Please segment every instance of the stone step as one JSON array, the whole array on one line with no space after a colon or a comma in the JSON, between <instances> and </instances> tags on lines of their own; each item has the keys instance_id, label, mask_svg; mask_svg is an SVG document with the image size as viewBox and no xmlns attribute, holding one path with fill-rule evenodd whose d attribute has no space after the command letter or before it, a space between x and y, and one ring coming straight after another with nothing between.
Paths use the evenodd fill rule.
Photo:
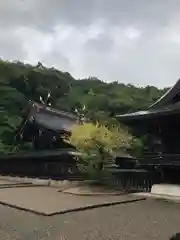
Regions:
<instances>
[{"instance_id":1,"label":"stone step","mask_svg":"<svg viewBox=\"0 0 180 240\"><path fill-rule=\"evenodd\" d=\"M148 193L146 192L134 193L133 195L149 198L159 199L161 200L170 201L178 203L180 203L180 185L170 184L156 184L152 186L151 190L152 191Z\"/></svg>"},{"instance_id":2,"label":"stone step","mask_svg":"<svg viewBox=\"0 0 180 240\"><path fill-rule=\"evenodd\" d=\"M154 184L151 189L151 194L160 195L171 196L176 197L180 197L180 185L170 184Z\"/></svg>"}]
</instances>

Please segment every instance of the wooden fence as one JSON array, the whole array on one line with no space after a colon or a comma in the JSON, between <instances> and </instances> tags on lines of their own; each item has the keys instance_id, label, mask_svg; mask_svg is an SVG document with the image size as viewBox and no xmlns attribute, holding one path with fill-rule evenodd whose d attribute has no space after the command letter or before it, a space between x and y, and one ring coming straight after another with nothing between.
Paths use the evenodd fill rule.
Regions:
<instances>
[{"instance_id":1,"label":"wooden fence","mask_svg":"<svg viewBox=\"0 0 180 240\"><path fill-rule=\"evenodd\" d=\"M48 152L34 153L23 155L16 155L0 157L0 175L22 176L43 178L47 178L63 180L83 180L84 178L79 172L77 167L76 162L72 155L67 154L67 150L63 152L62 150L60 151ZM171 169L166 167L165 171L163 168L163 174L158 170L153 167L153 163L145 170L148 165L149 164L145 163L142 169L137 169L133 168L129 169L115 168L108 169L111 173L111 178L107 179L111 185L119 189L132 192L149 192L151 188L154 183L167 182L171 180L172 178L175 179L175 175L179 177L179 171L176 164L176 169Z\"/></svg>"},{"instance_id":2,"label":"wooden fence","mask_svg":"<svg viewBox=\"0 0 180 240\"><path fill-rule=\"evenodd\" d=\"M0 157L0 175L23 176L32 177L49 178L54 179L65 180L70 178L74 179L79 178L80 174L76 166L76 162L71 155L70 155L65 152L64 154L61 150L60 154L59 152L55 152L48 154L47 153L43 155L43 153L39 154L37 153L33 153L24 155L20 155L4 156Z\"/></svg>"},{"instance_id":3,"label":"wooden fence","mask_svg":"<svg viewBox=\"0 0 180 240\"><path fill-rule=\"evenodd\" d=\"M160 179L158 175L154 172L141 169L111 169L112 176L110 179L110 185L118 189L131 192L148 192L150 191L153 184L156 183L160 182Z\"/></svg>"}]
</instances>

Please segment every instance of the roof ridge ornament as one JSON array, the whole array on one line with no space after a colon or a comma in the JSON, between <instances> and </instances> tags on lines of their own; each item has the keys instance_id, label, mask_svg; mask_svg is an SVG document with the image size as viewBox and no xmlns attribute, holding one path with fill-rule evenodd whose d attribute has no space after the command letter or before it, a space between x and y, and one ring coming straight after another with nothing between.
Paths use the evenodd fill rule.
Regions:
<instances>
[{"instance_id":1,"label":"roof ridge ornament","mask_svg":"<svg viewBox=\"0 0 180 240\"><path fill-rule=\"evenodd\" d=\"M51 106L51 102L49 102L49 100L51 96L51 92L48 92L46 99L43 99L43 97L41 95L39 99L41 104L44 105L45 109L47 106Z\"/></svg>"}]
</instances>

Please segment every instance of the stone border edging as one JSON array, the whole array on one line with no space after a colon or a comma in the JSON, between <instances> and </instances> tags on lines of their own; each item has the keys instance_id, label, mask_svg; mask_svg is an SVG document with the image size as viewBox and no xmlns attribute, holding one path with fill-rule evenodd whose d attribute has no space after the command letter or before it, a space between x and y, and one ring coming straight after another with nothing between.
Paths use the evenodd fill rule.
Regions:
<instances>
[{"instance_id":1,"label":"stone border edging","mask_svg":"<svg viewBox=\"0 0 180 240\"><path fill-rule=\"evenodd\" d=\"M66 190L58 190L58 192L60 192L64 194L67 194L77 196L93 196L91 197L96 196L94 197L103 196L120 196L128 194L127 192L125 193L77 193L71 192L67 192L65 191L69 189L64 189Z\"/></svg>"},{"instance_id":2,"label":"stone border edging","mask_svg":"<svg viewBox=\"0 0 180 240\"><path fill-rule=\"evenodd\" d=\"M16 184L23 184L30 183L34 186L46 186L56 188L62 188L63 186L63 190L81 185L82 183L78 181L64 180L58 180L50 179L35 178L26 177L10 176L1 176L0 174L0 182L1 180L5 181L14 182L14 186L16 182ZM7 184L10 185L11 183Z\"/></svg>"},{"instance_id":3,"label":"stone border edging","mask_svg":"<svg viewBox=\"0 0 180 240\"><path fill-rule=\"evenodd\" d=\"M28 185L32 185L32 183L30 182L21 182L17 183L19 182L15 182L13 183L3 183L1 184L0 182L0 186L15 186Z\"/></svg>"},{"instance_id":4,"label":"stone border edging","mask_svg":"<svg viewBox=\"0 0 180 240\"><path fill-rule=\"evenodd\" d=\"M26 184L22 185L24 184L20 185L2 185L4 186L0 185L0 191L1 189L14 188L20 188L35 187L48 187L44 185L35 185L31 184L25 185Z\"/></svg>"},{"instance_id":5,"label":"stone border edging","mask_svg":"<svg viewBox=\"0 0 180 240\"><path fill-rule=\"evenodd\" d=\"M146 197L146 199L150 199L159 200L167 201L176 203L180 203L180 197L178 196L165 195L161 194L157 195L159 194L144 193L134 193L133 195L135 196Z\"/></svg>"},{"instance_id":6,"label":"stone border edging","mask_svg":"<svg viewBox=\"0 0 180 240\"><path fill-rule=\"evenodd\" d=\"M147 200L145 199L147 198L143 197L142 198L127 200L112 202L107 203L97 204L86 206L75 208L65 210L52 213L48 214L43 212L39 212L35 210L31 209L29 209L15 205L11 204L1 201L0 202L1 205L10 207L15 209L24 211L28 212L33 213L40 216L53 216L63 214L74 212L83 211L98 208L111 206L123 204L136 202L141 201Z\"/></svg>"}]
</instances>

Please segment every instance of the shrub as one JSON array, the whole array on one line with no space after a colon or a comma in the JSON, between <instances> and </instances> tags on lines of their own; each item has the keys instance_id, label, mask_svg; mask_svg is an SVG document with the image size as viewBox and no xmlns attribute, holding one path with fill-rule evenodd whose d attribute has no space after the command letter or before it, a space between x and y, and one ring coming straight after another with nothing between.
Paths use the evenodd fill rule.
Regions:
<instances>
[{"instance_id":1,"label":"shrub","mask_svg":"<svg viewBox=\"0 0 180 240\"><path fill-rule=\"evenodd\" d=\"M126 151L130 146L132 141L132 137L129 134L125 129L119 127L115 127L109 128L104 125L90 123L86 123L81 125L75 126L72 130L72 134L70 138L70 143L75 146L78 151L82 154L80 158L78 158L78 165L81 171L87 173L88 177L95 179L100 179L105 171L105 166L108 164L113 164L114 162L113 151L116 150Z\"/></svg>"}]
</instances>

